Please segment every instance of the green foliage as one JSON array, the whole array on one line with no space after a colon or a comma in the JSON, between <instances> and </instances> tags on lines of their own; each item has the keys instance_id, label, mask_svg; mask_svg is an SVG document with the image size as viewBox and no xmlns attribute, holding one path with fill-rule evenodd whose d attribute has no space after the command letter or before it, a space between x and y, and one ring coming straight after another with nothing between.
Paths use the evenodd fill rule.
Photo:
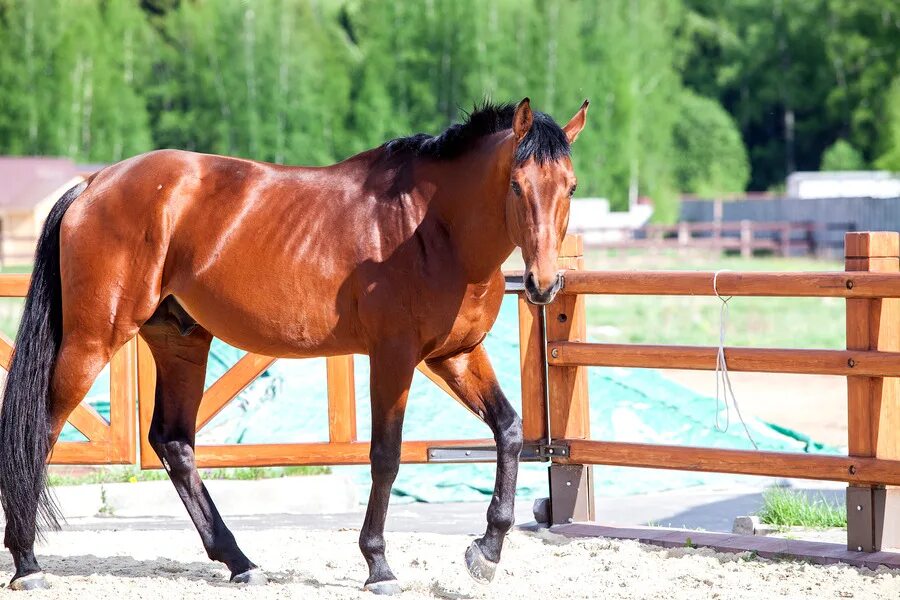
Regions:
<instances>
[{"instance_id":1,"label":"green foliage","mask_svg":"<svg viewBox=\"0 0 900 600\"><path fill-rule=\"evenodd\" d=\"M900 4L893 0L806 0L802 1L740 0L713 3L706 0L684 0L689 16L684 21L681 31L685 43L684 83L707 97L717 98L738 123L751 163L750 189L765 190L781 184L792 170L816 170L826 148L839 133L869 161L895 146L886 139L892 135L885 125L888 108L886 83L900 71Z\"/></svg>"},{"instance_id":2,"label":"green foliage","mask_svg":"<svg viewBox=\"0 0 900 600\"><path fill-rule=\"evenodd\" d=\"M749 179L749 166L747 154L735 122L719 103L686 90L680 97L679 116L674 128L674 142L679 151L675 162L676 178L680 191L709 196L714 196L743 191Z\"/></svg>"},{"instance_id":3,"label":"green foliage","mask_svg":"<svg viewBox=\"0 0 900 600\"><path fill-rule=\"evenodd\" d=\"M882 125L883 137L882 154L875 160L875 166L881 169L900 172L900 77L896 77L893 81L885 98L885 117Z\"/></svg>"},{"instance_id":4,"label":"green foliage","mask_svg":"<svg viewBox=\"0 0 900 600\"><path fill-rule=\"evenodd\" d=\"M592 101L588 126L579 138L573 155L583 195L606 196L617 209L644 195L654 199L657 220L671 220L677 211L677 192L719 193L778 186L791 169L816 169L828 145L838 136L857 148L865 161L896 170L900 161L900 84L885 86L900 70L900 7L895 0L810 0L803 2L744 0L714 3L703 0L411 0L407 2L348 0L142 0L0 0L0 153L64 155L85 161L111 162L156 147L177 147L296 164L329 164L394 137L421 131L437 133L481 100L514 101L530 95L535 106L565 123L585 97Z\"/></svg>"},{"instance_id":5,"label":"green foliage","mask_svg":"<svg viewBox=\"0 0 900 600\"><path fill-rule=\"evenodd\" d=\"M820 170L825 171L847 171L862 170L866 167L865 162L860 152L853 147L850 143L843 139L839 139L825 150L822 156Z\"/></svg>"},{"instance_id":6,"label":"green foliage","mask_svg":"<svg viewBox=\"0 0 900 600\"><path fill-rule=\"evenodd\" d=\"M847 527L847 515L845 506L829 502L824 497L812 498L802 491L795 491L780 487L771 487L763 493L763 506L759 513L760 520L765 523L781 527L790 527L795 526L822 529L834 527Z\"/></svg>"}]
</instances>

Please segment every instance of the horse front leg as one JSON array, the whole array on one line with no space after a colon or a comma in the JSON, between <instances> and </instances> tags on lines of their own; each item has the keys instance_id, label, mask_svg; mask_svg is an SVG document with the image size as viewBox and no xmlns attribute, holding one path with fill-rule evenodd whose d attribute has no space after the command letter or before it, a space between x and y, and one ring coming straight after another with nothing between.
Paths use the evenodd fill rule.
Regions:
<instances>
[{"instance_id":1,"label":"horse front leg","mask_svg":"<svg viewBox=\"0 0 900 600\"><path fill-rule=\"evenodd\" d=\"M402 591L386 560L385 553L384 527L392 486L399 469L403 421L409 390L416 364L416 360L411 344L383 342L370 353L370 384L372 423L370 454L372 485L364 523L360 533L359 546L369 568L369 576L363 589L379 594L393 595Z\"/></svg>"},{"instance_id":2,"label":"horse front leg","mask_svg":"<svg viewBox=\"0 0 900 600\"><path fill-rule=\"evenodd\" d=\"M467 550L465 558L468 571L477 582L488 583L493 579L500 557L505 536L514 523L514 504L519 458L523 443L522 425L521 420L502 392L483 345L479 344L473 350L448 358L428 362L429 367L441 376L462 401L491 428L497 445L497 466L494 492L487 513L487 526L484 536L474 541Z\"/></svg>"}]
</instances>

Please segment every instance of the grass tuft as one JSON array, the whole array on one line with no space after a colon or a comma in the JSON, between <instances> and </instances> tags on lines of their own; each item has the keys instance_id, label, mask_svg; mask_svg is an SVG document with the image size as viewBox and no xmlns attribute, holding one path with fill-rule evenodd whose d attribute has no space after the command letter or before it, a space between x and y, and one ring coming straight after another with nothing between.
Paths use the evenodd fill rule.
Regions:
<instances>
[{"instance_id":1,"label":"grass tuft","mask_svg":"<svg viewBox=\"0 0 900 600\"><path fill-rule=\"evenodd\" d=\"M795 526L821 529L838 527L846 529L847 523L846 507L830 502L820 495L818 498L811 498L805 493L780 487L773 487L763 493L763 506L758 515L762 522L779 527L790 527Z\"/></svg>"}]
</instances>

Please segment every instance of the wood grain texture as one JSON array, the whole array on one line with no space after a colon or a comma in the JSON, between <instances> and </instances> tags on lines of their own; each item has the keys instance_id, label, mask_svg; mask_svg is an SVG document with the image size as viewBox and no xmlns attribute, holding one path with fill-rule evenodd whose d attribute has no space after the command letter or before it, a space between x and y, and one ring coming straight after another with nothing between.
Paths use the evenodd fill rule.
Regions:
<instances>
[{"instance_id":1,"label":"wood grain texture","mask_svg":"<svg viewBox=\"0 0 900 600\"><path fill-rule=\"evenodd\" d=\"M275 362L276 358L253 353L247 353L242 357L205 391L200 406L197 418L197 431L201 429L211 421L223 408L270 366Z\"/></svg>"},{"instance_id":2,"label":"wood grain texture","mask_svg":"<svg viewBox=\"0 0 900 600\"><path fill-rule=\"evenodd\" d=\"M137 384L137 339L133 338L127 342L115 353L110 362L110 402L109 451L111 460L132 464L136 462L137 426L136 420Z\"/></svg>"},{"instance_id":3,"label":"wood grain texture","mask_svg":"<svg viewBox=\"0 0 900 600\"><path fill-rule=\"evenodd\" d=\"M556 459L561 462L669 469L690 471L713 472L852 482L862 484L900 484L900 461L869 458L785 453L629 443L569 439L570 455L565 459Z\"/></svg>"},{"instance_id":4,"label":"wood grain texture","mask_svg":"<svg viewBox=\"0 0 900 600\"><path fill-rule=\"evenodd\" d=\"M864 373L864 375L891 375L890 377L848 376L848 446L850 455L895 459L900 458L900 374L896 371L884 373ZM848 299L846 309L847 349L886 352L900 352L900 299L892 298L877 299ZM845 266L849 270L883 274L900 275L900 235L896 232L863 232L847 234L845 238L846 255Z\"/></svg>"},{"instance_id":5,"label":"wood grain texture","mask_svg":"<svg viewBox=\"0 0 900 600\"><path fill-rule=\"evenodd\" d=\"M856 350L820 350L729 347L724 350L728 368L731 371L858 376L900 375L900 352L891 352ZM698 370L715 370L718 347L557 342L549 342L550 365L573 365Z\"/></svg>"},{"instance_id":6,"label":"wood grain texture","mask_svg":"<svg viewBox=\"0 0 900 600\"><path fill-rule=\"evenodd\" d=\"M26 297L30 283L31 274L16 274L9 273L5 274L0 274L0 297Z\"/></svg>"},{"instance_id":7,"label":"wood grain texture","mask_svg":"<svg viewBox=\"0 0 900 600\"><path fill-rule=\"evenodd\" d=\"M89 443L96 444L104 444L109 441L110 434L108 424L98 412L91 405L84 403L80 403L71 413L67 421L87 438Z\"/></svg>"},{"instance_id":8,"label":"wood grain texture","mask_svg":"<svg viewBox=\"0 0 900 600\"><path fill-rule=\"evenodd\" d=\"M544 380L543 357L544 345L541 332L538 307L526 301L524 294L519 293L518 301L521 385L523 433L525 442L537 442L545 439L547 435L546 413L544 395Z\"/></svg>"},{"instance_id":9,"label":"wood grain texture","mask_svg":"<svg viewBox=\"0 0 900 600\"><path fill-rule=\"evenodd\" d=\"M590 433L589 403L587 381L587 371L582 365L550 363L549 377L551 438L588 438ZM586 341L586 329L585 298L580 295L558 295L556 300L547 307L547 334L548 346L559 341L572 344ZM565 269L568 274L584 267L583 256L559 257L559 268Z\"/></svg>"},{"instance_id":10,"label":"wood grain texture","mask_svg":"<svg viewBox=\"0 0 900 600\"><path fill-rule=\"evenodd\" d=\"M13 341L6 337L4 334L0 333L0 366L4 370L8 371L10 366L13 350Z\"/></svg>"},{"instance_id":11,"label":"wood grain texture","mask_svg":"<svg viewBox=\"0 0 900 600\"><path fill-rule=\"evenodd\" d=\"M322 442L320 443L271 444L213 445L206 446L198 445L196 449L197 465L202 468L252 466L353 465L369 464L369 442ZM403 443L401 451L401 463L428 463L427 449L431 447L464 446L489 446L494 444L493 439L479 439L475 440L455 440L409 441ZM143 468L160 468L158 461L153 466Z\"/></svg>"},{"instance_id":12,"label":"wood grain texture","mask_svg":"<svg viewBox=\"0 0 900 600\"><path fill-rule=\"evenodd\" d=\"M138 430L140 457L140 465L142 469L162 467L148 440L148 436L155 404L156 366L150 348L142 338L137 339L137 383L138 405Z\"/></svg>"},{"instance_id":13,"label":"wood grain texture","mask_svg":"<svg viewBox=\"0 0 900 600\"><path fill-rule=\"evenodd\" d=\"M356 404L353 355L332 356L326 359L328 411L329 423L329 441L334 442L355 442L357 438L357 427Z\"/></svg>"},{"instance_id":14,"label":"wood grain texture","mask_svg":"<svg viewBox=\"0 0 900 600\"><path fill-rule=\"evenodd\" d=\"M579 271L566 273L562 294L653 295L714 296L714 280L721 296L807 297L829 297L862 298L900 297L900 274L889 272L861 272L856 268L847 272L720 272L717 279L713 271Z\"/></svg>"}]
</instances>

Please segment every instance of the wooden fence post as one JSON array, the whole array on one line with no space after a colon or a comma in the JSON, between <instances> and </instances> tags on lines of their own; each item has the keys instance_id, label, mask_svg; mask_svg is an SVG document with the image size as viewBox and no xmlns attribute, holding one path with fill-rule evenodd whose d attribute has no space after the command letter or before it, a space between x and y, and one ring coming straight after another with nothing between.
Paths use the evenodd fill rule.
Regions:
<instances>
[{"instance_id":1,"label":"wooden fence post","mask_svg":"<svg viewBox=\"0 0 900 600\"><path fill-rule=\"evenodd\" d=\"M587 371L585 367L565 367L551 366L549 370L550 420L551 439L586 439L590 437L590 428ZM551 464L549 475L552 525L575 521L593 521L595 516L592 466L572 464ZM586 341L586 319L583 295L559 295L555 301L547 307L547 341ZM559 268L569 270L584 268L583 245L581 236L566 236L559 259Z\"/></svg>"},{"instance_id":2,"label":"wooden fence post","mask_svg":"<svg viewBox=\"0 0 900 600\"><path fill-rule=\"evenodd\" d=\"M745 219L740 221L740 251L741 257L747 259L753 257L753 242L754 240L753 225L751 221Z\"/></svg>"},{"instance_id":3,"label":"wooden fence post","mask_svg":"<svg viewBox=\"0 0 900 600\"><path fill-rule=\"evenodd\" d=\"M872 457L895 460L900 459L900 378L848 376L848 447L850 456ZM874 552L884 547L900 547L900 487L849 485L847 491L848 533L848 550ZM846 304L847 349L856 350L900 351L900 299L847 299ZM845 234L845 267L847 271L900 272L900 232L860 232Z\"/></svg>"}]
</instances>

